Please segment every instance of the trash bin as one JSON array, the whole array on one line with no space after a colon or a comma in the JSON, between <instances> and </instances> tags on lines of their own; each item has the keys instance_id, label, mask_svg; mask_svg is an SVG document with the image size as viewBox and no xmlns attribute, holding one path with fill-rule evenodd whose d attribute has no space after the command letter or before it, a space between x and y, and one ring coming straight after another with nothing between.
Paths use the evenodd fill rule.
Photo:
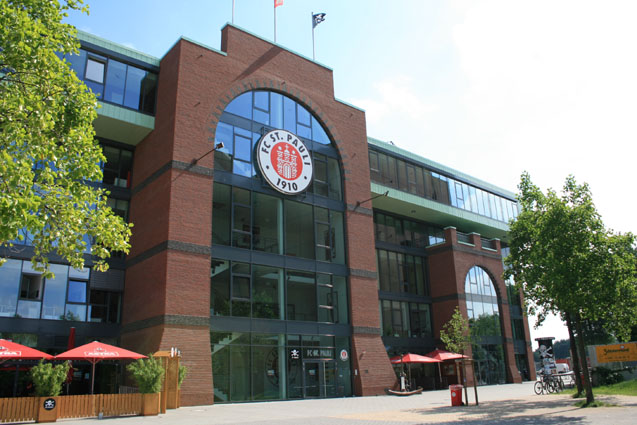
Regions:
<instances>
[{"instance_id":1,"label":"trash bin","mask_svg":"<svg viewBox=\"0 0 637 425\"><path fill-rule=\"evenodd\" d=\"M461 385L450 385L449 387L451 395L451 402L452 406L461 406L462 404L462 392L463 386Z\"/></svg>"}]
</instances>

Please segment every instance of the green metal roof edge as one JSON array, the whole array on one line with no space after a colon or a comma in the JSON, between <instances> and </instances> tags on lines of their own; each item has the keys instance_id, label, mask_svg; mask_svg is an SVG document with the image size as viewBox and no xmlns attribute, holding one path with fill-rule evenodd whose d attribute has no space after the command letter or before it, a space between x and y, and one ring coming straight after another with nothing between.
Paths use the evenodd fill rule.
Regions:
<instances>
[{"instance_id":1,"label":"green metal roof edge","mask_svg":"<svg viewBox=\"0 0 637 425\"><path fill-rule=\"evenodd\" d=\"M104 48L141 61L153 66L159 67L160 63L160 59L142 52L105 39L78 29L77 31L78 39L82 41L88 42Z\"/></svg>"},{"instance_id":2,"label":"green metal roof edge","mask_svg":"<svg viewBox=\"0 0 637 425\"><path fill-rule=\"evenodd\" d=\"M372 137L368 137L368 143L407 157L414 160L438 169L447 173L451 176L456 176L476 185L477 187L502 193L516 200L517 195L514 193L487 182L431 160L423 157L415 153L406 150L399 147Z\"/></svg>"},{"instance_id":3,"label":"green metal roof edge","mask_svg":"<svg viewBox=\"0 0 637 425\"><path fill-rule=\"evenodd\" d=\"M371 182L371 192L375 194L383 194L387 192L389 198L405 202L424 208L436 211L440 213L451 215L458 218L471 221L478 224L507 232L509 231L509 227L507 223L501 222L497 220L455 207L405 192L373 182Z\"/></svg>"},{"instance_id":4,"label":"green metal roof edge","mask_svg":"<svg viewBox=\"0 0 637 425\"><path fill-rule=\"evenodd\" d=\"M254 37L276 46L286 51L304 59L322 67L330 71L333 71L333 69L321 63L306 56L296 52L279 44L265 38L243 28L229 22L228 22L222 27L222 31L226 26L231 26Z\"/></svg>"},{"instance_id":5,"label":"green metal roof edge","mask_svg":"<svg viewBox=\"0 0 637 425\"><path fill-rule=\"evenodd\" d=\"M102 106L98 109L98 114L103 116L122 121L141 127L149 129L154 129L155 119L154 117L140 112L108 103L98 101L98 105Z\"/></svg>"}]
</instances>

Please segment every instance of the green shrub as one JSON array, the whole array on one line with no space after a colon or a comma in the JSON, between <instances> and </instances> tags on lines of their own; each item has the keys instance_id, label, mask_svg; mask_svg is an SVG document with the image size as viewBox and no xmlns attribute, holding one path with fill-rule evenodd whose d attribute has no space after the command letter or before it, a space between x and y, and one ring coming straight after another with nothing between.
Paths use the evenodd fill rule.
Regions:
<instances>
[{"instance_id":1,"label":"green shrub","mask_svg":"<svg viewBox=\"0 0 637 425\"><path fill-rule=\"evenodd\" d=\"M37 396L48 397L58 396L61 393L63 384L67 378L68 373L70 366L68 362L67 362L54 366L50 363L46 363L42 360L30 370L30 375L34 385L36 394Z\"/></svg>"},{"instance_id":2,"label":"green shrub","mask_svg":"<svg viewBox=\"0 0 637 425\"><path fill-rule=\"evenodd\" d=\"M179 367L178 380L178 388L180 388L188 372L188 368L184 365L180 365Z\"/></svg>"},{"instance_id":3,"label":"green shrub","mask_svg":"<svg viewBox=\"0 0 637 425\"><path fill-rule=\"evenodd\" d=\"M620 370L615 370L602 366L598 366L593 370L593 374L597 377L597 386L603 386L615 384L624 381L624 378Z\"/></svg>"},{"instance_id":4,"label":"green shrub","mask_svg":"<svg viewBox=\"0 0 637 425\"><path fill-rule=\"evenodd\" d=\"M130 372L137 383L140 393L157 393L161 391L164 374L164 368L159 360L154 358L151 353L148 359L140 359L128 365L126 369Z\"/></svg>"}]
</instances>

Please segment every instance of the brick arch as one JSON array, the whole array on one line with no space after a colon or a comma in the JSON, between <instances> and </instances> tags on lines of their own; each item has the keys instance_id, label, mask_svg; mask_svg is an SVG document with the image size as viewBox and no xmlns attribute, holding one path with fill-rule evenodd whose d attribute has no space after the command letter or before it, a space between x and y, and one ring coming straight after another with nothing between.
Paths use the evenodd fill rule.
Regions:
<instances>
[{"instance_id":1,"label":"brick arch","mask_svg":"<svg viewBox=\"0 0 637 425\"><path fill-rule=\"evenodd\" d=\"M475 262L465 270L463 275L464 277L463 284L467 285L466 284L466 279L469 272L473 267L478 267L484 270L487 274L491 280L494 288L496 292L496 296L498 300L498 306L502 304L504 300L502 290L501 286L500 288L501 283L490 270L487 266L478 262Z\"/></svg>"}]
</instances>

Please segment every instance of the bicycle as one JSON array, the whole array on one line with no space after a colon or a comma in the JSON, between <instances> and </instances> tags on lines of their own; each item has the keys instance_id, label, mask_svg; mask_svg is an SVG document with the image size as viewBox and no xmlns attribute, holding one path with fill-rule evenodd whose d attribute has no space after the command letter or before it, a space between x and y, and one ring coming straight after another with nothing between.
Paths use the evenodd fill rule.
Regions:
<instances>
[{"instance_id":1,"label":"bicycle","mask_svg":"<svg viewBox=\"0 0 637 425\"><path fill-rule=\"evenodd\" d=\"M551 375L542 374L540 380L536 381L534 385L534 390L535 394L539 395L544 393L549 394L563 390L563 386L560 379Z\"/></svg>"}]
</instances>

